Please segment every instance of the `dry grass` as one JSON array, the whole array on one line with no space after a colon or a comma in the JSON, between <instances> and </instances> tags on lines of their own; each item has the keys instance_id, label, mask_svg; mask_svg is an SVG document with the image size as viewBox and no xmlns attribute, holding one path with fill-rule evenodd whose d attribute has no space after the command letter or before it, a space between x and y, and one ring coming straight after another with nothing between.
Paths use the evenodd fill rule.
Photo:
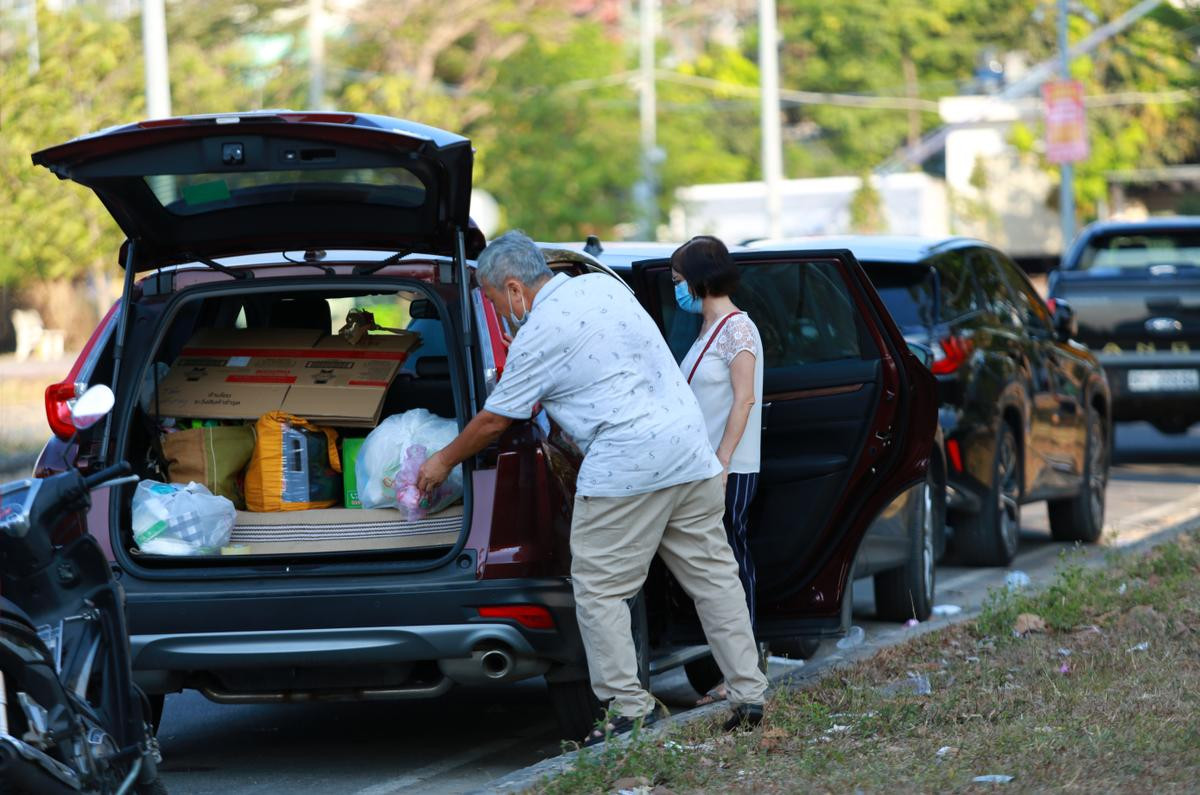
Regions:
<instances>
[{"instance_id":1,"label":"dry grass","mask_svg":"<svg viewBox=\"0 0 1200 795\"><path fill-rule=\"evenodd\" d=\"M1097 792L1196 791L1200 786L1200 544L1193 534L1141 557L1115 559L1107 570L1085 570L1068 564L1051 589L1035 595L994 594L979 621L928 634L826 677L806 689L781 691L772 698L764 727L750 734L724 736L714 724L692 725L670 736L632 742L580 759L570 773L544 784L539 791L558 793L601 792L623 789L645 792L880 792L973 791L997 787L971 781L986 773L1014 776L1007 788L1016 791L1066 790ZM1014 638L1012 629L1021 612L1043 617L1047 630ZM927 676L932 692L921 696L903 683Z\"/></svg>"}]
</instances>

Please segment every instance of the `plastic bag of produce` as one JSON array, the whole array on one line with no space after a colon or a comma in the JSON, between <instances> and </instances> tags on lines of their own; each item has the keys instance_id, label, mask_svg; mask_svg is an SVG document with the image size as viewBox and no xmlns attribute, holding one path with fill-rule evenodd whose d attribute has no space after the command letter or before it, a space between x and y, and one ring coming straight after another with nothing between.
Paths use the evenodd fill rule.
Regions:
<instances>
[{"instance_id":1,"label":"plastic bag of produce","mask_svg":"<svg viewBox=\"0 0 1200 795\"><path fill-rule=\"evenodd\" d=\"M453 440L458 432L457 422L438 416L424 409L414 409L387 418L367 436L356 457L356 473L359 496L364 508L396 507L408 519L418 519L429 513L438 512L463 497L463 478L461 465L455 467L446 481L430 495L420 495L416 488L416 475L429 453L443 448Z\"/></svg>"},{"instance_id":2,"label":"plastic bag of produce","mask_svg":"<svg viewBox=\"0 0 1200 795\"><path fill-rule=\"evenodd\" d=\"M228 543L236 517L236 511L230 499L214 495L202 484L192 482L185 485L142 480L134 492L132 518L134 539L140 549L149 554L178 555L219 554L220 547Z\"/></svg>"}]
</instances>

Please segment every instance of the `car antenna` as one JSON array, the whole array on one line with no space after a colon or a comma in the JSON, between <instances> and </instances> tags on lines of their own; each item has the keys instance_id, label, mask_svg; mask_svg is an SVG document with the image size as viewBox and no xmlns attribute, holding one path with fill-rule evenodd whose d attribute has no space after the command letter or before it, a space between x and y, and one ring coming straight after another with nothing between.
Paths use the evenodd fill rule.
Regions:
<instances>
[{"instance_id":1,"label":"car antenna","mask_svg":"<svg viewBox=\"0 0 1200 795\"><path fill-rule=\"evenodd\" d=\"M584 252L592 256L599 256L604 250L599 239L596 235L588 235L583 250Z\"/></svg>"}]
</instances>

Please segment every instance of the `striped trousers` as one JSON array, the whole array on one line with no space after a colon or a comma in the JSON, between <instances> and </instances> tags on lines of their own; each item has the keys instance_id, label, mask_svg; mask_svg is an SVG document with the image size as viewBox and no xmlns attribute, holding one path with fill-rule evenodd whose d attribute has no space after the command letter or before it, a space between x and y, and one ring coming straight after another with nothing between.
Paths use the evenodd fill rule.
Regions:
<instances>
[{"instance_id":1,"label":"striped trousers","mask_svg":"<svg viewBox=\"0 0 1200 795\"><path fill-rule=\"evenodd\" d=\"M739 577L745 591L750 618L753 627L756 622L755 586L756 582L754 562L750 552L748 533L748 512L756 492L759 477L759 473L729 473L726 486L724 524L728 541L733 550L739 569Z\"/></svg>"}]
</instances>

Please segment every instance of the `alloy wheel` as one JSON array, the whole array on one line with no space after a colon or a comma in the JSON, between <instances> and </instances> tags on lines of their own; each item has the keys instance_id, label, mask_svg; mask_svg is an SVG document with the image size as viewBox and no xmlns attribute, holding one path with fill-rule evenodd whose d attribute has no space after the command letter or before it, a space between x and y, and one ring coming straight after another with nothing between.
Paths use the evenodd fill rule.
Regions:
<instances>
[{"instance_id":1,"label":"alloy wheel","mask_svg":"<svg viewBox=\"0 0 1200 795\"><path fill-rule=\"evenodd\" d=\"M923 513L921 526L923 535L921 553L926 597L932 602L934 589L935 565L934 532L933 488L927 478L923 491L922 509Z\"/></svg>"},{"instance_id":2,"label":"alloy wheel","mask_svg":"<svg viewBox=\"0 0 1200 795\"><path fill-rule=\"evenodd\" d=\"M1103 434L1099 426L1099 419L1093 410L1089 415L1089 460L1088 465L1089 481L1088 485L1089 495L1089 507L1096 527L1103 527L1103 521L1107 474L1105 466L1105 447Z\"/></svg>"},{"instance_id":3,"label":"alloy wheel","mask_svg":"<svg viewBox=\"0 0 1200 795\"><path fill-rule=\"evenodd\" d=\"M1020 495L1018 458L1015 440L1009 431L1003 435L997 461L998 501L998 516L1001 539L1007 549L1015 551L1018 544L1020 525L1019 493Z\"/></svg>"}]
</instances>

